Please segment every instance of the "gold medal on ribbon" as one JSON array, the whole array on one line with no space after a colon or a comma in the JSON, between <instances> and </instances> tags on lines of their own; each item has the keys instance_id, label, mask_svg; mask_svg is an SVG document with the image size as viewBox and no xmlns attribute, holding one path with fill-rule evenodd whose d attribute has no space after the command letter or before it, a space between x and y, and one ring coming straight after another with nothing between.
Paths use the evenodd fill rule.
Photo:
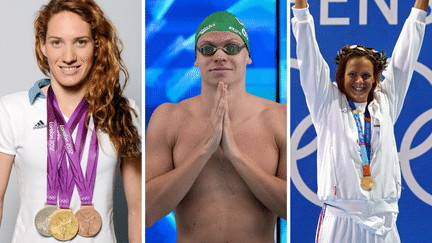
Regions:
<instances>
[{"instance_id":1,"label":"gold medal on ribbon","mask_svg":"<svg viewBox=\"0 0 432 243\"><path fill-rule=\"evenodd\" d=\"M82 205L81 206L80 208L75 214L79 222L79 229L78 234L84 237L91 237L97 234L100 230L102 226L102 220L100 214L94 209L93 205L86 206Z\"/></svg>"},{"instance_id":2,"label":"gold medal on ribbon","mask_svg":"<svg viewBox=\"0 0 432 243\"><path fill-rule=\"evenodd\" d=\"M53 237L60 241L64 241L69 240L75 237L78 231L79 223L78 225L78 220L70 208L68 209L59 209L52 214L49 223L49 229Z\"/></svg>"},{"instance_id":3,"label":"gold medal on ribbon","mask_svg":"<svg viewBox=\"0 0 432 243\"><path fill-rule=\"evenodd\" d=\"M374 182L372 178L370 177L372 176L364 176L361 180L361 187L365 190L371 190L373 188Z\"/></svg>"}]
</instances>

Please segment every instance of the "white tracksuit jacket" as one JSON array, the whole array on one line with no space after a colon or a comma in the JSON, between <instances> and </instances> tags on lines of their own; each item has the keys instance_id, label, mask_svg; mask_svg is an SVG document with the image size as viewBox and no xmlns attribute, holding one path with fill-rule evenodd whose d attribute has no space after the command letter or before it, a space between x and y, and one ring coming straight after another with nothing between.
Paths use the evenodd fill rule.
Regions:
<instances>
[{"instance_id":1,"label":"white tracksuit jacket","mask_svg":"<svg viewBox=\"0 0 432 243\"><path fill-rule=\"evenodd\" d=\"M368 106L372 121L372 148L370 168L372 177L375 183L371 191L363 190L360 185L360 181L363 176L362 162L358 142L358 132L354 118L346 98L331 81L329 68L321 54L316 40L314 23L308 9L293 9L294 15L292 22L292 27L297 43L297 57L300 73L301 85L305 94L308 108L317 134L317 142L318 150L317 155L318 197L323 202L340 208L346 211L354 220L373 233L379 235L384 235L394 227L398 212L398 201L401 191L401 177L400 166L394 134L394 125L401 111L406 93L418 58L424 35L426 12L418 9L413 8L410 15L405 23L392 55L391 61L383 74L385 78L375 90L375 98Z\"/></svg>"}]
</instances>

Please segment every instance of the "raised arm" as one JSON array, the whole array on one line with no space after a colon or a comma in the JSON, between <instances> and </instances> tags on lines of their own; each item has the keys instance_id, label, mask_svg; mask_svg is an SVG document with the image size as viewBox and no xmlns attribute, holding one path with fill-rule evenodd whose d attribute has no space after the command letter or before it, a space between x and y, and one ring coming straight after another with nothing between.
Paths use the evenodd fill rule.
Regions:
<instances>
[{"instance_id":1,"label":"raised arm","mask_svg":"<svg viewBox=\"0 0 432 243\"><path fill-rule=\"evenodd\" d=\"M390 103L391 114L393 122L395 123L402 109L404 100L418 59L423 41L426 26L425 22L427 12L426 12L429 1L427 0L417 0L409 16L405 22L401 32L394 48L389 65L383 73L385 80L380 84L384 92L385 92Z\"/></svg>"},{"instance_id":2,"label":"raised arm","mask_svg":"<svg viewBox=\"0 0 432 243\"><path fill-rule=\"evenodd\" d=\"M147 131L146 154L146 176L145 180L146 202L146 227L152 226L156 221L170 213L181 201L188 192L204 167L207 162L219 146L222 134L222 125L226 95L223 91L223 86L221 82L219 85L210 121L206 130L207 133L204 140L201 141L179 166L174 169L173 156L173 151L177 132L179 128L179 124L187 115L176 104L163 104L155 110L151 118Z\"/></svg>"},{"instance_id":3,"label":"raised arm","mask_svg":"<svg viewBox=\"0 0 432 243\"><path fill-rule=\"evenodd\" d=\"M327 63L322 56L316 39L314 21L312 16L310 15L308 6L306 0L296 0L296 4L293 9L292 30L296 40L297 46L296 50L298 67L300 74L301 85L305 95L309 111L310 111L313 122L317 122L323 117L327 115L328 108L338 92L337 87L332 84L330 77L330 70ZM300 9L296 7L305 7Z\"/></svg>"},{"instance_id":4,"label":"raised arm","mask_svg":"<svg viewBox=\"0 0 432 243\"><path fill-rule=\"evenodd\" d=\"M15 156L6 154L0 152L0 226L1 228L2 215L3 207L4 197L7 187L12 167L14 159Z\"/></svg>"}]
</instances>

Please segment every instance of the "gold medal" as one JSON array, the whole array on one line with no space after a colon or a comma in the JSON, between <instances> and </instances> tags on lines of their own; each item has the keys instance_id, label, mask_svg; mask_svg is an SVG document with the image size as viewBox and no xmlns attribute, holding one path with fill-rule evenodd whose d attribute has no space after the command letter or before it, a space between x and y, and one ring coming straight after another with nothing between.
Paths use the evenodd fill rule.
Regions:
<instances>
[{"instance_id":1,"label":"gold medal","mask_svg":"<svg viewBox=\"0 0 432 243\"><path fill-rule=\"evenodd\" d=\"M364 176L361 180L361 187L365 190L371 190L374 184L374 182L372 178L370 177L372 176Z\"/></svg>"},{"instance_id":2,"label":"gold medal","mask_svg":"<svg viewBox=\"0 0 432 243\"><path fill-rule=\"evenodd\" d=\"M91 237L95 235L100 231L102 224L102 220L100 214L94 209L93 205L85 206L81 205L80 209L74 214L77 218L79 222L79 229L78 234L84 237Z\"/></svg>"},{"instance_id":3,"label":"gold medal","mask_svg":"<svg viewBox=\"0 0 432 243\"><path fill-rule=\"evenodd\" d=\"M52 214L49 223L49 228L52 236L58 240L63 241L69 240L75 237L78 231L78 220L70 208L68 209L59 209Z\"/></svg>"}]
</instances>

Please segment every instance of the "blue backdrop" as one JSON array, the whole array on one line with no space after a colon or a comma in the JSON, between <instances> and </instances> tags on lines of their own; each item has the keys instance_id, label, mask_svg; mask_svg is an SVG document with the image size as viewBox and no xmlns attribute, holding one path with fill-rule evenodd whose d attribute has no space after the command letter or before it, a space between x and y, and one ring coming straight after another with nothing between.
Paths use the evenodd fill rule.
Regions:
<instances>
[{"instance_id":1,"label":"blue backdrop","mask_svg":"<svg viewBox=\"0 0 432 243\"><path fill-rule=\"evenodd\" d=\"M247 29L250 43L252 64L247 67L246 82L246 88L248 92L263 98L286 103L287 99L286 83L287 59L286 49L287 23L287 2L250 0L146 0L145 5L145 93L145 129L155 108L161 104L167 102L176 103L200 93L201 82L199 69L193 66L195 61L194 48L194 37L197 27L205 17L216 11L225 10L234 14L244 23ZM145 239L147 243L175 242L176 234L174 214L170 214L145 231ZM286 221L282 219L281 228L281 242L286 242Z\"/></svg>"},{"instance_id":2,"label":"blue backdrop","mask_svg":"<svg viewBox=\"0 0 432 243\"><path fill-rule=\"evenodd\" d=\"M428 12L426 33L417 66L400 116L395 126L396 139L402 171L403 181L403 188L399 205L400 213L397 220L397 225L400 236L402 242L431 242L432 231L430 226L432 213L432 185L431 181L432 169L431 161L432 157L432 99L430 99L432 92L432 47L431 8ZM362 44L373 47L377 50L383 50L390 56L403 25L410 12L415 0L362 0L358 1L336 0L309 0L310 11L315 21L317 39L322 54L331 68L332 81L337 67L334 61L337 51L347 44ZM317 189L316 158L316 133L311 123L304 95L300 85L295 52L296 44L291 31L290 38L291 58L290 62L291 68L290 98L291 104L291 235L291 242L314 242L317 224L322 205L318 200L316 194ZM291 0L290 8L293 6L294 0Z\"/></svg>"}]
</instances>

